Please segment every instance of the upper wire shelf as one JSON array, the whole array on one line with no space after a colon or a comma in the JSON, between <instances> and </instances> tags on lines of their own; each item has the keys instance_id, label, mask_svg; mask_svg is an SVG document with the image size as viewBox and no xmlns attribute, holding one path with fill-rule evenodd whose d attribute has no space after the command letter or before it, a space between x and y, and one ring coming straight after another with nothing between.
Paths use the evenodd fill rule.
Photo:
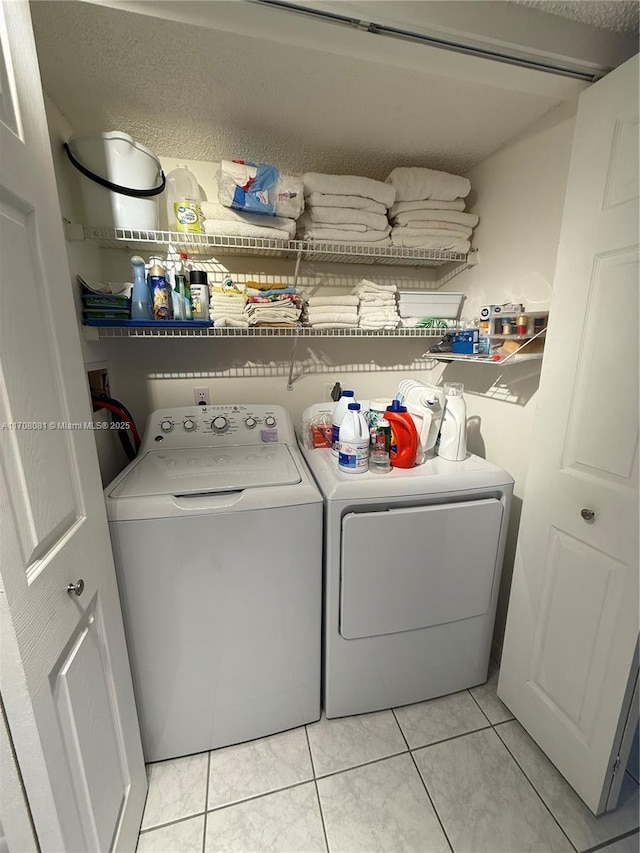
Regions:
<instances>
[{"instance_id":1,"label":"upper wire shelf","mask_svg":"<svg viewBox=\"0 0 640 853\"><path fill-rule=\"evenodd\" d=\"M196 327L192 329L171 327L166 328L93 326L84 326L86 336L102 339L121 338L238 338L254 337L271 338L291 337L298 338L387 338L440 338L444 332L456 331L451 328L445 330L432 328L401 328L385 330L372 330L356 328L350 329L315 329L311 327L262 327L234 328Z\"/></svg>"},{"instance_id":2,"label":"upper wire shelf","mask_svg":"<svg viewBox=\"0 0 640 853\"><path fill-rule=\"evenodd\" d=\"M210 257L214 255L222 255L285 258L301 258L306 261L420 267L437 267L449 263L468 265L475 263L475 253L464 254L455 252L405 248L392 246L380 247L332 242L274 240L261 238L236 237L103 227L82 226L67 224L67 236L69 240L94 240L101 248L124 249L142 252L157 247L173 246L178 251L185 251L192 257Z\"/></svg>"}]
</instances>

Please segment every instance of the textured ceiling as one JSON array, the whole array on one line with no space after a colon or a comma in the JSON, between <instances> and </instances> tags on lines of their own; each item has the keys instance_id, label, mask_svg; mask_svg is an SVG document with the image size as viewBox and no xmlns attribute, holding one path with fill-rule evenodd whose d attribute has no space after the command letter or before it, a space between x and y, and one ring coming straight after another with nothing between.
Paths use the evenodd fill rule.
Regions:
<instances>
[{"instance_id":1,"label":"textured ceiling","mask_svg":"<svg viewBox=\"0 0 640 853\"><path fill-rule=\"evenodd\" d=\"M309 170L360 174L381 179L396 165L423 165L464 173L555 106L557 102L547 97L463 81L270 42L83 3L35 1L31 4L44 88L77 132L118 129L127 132L160 155L195 160L216 160L233 157L273 163L284 170L299 173Z\"/></svg>"},{"instance_id":2,"label":"textured ceiling","mask_svg":"<svg viewBox=\"0 0 640 853\"><path fill-rule=\"evenodd\" d=\"M603 29L615 32L623 32L638 35L639 29L639 15L640 5L637 0L569 0L565 2L558 2L554 0L510 0L516 4L532 7L544 12L571 19Z\"/></svg>"}]
</instances>

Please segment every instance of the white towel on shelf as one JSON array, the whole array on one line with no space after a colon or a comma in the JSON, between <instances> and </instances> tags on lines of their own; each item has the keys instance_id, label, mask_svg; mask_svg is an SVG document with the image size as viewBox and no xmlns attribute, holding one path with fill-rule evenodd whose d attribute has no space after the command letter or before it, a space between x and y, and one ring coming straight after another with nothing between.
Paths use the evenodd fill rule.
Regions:
<instances>
[{"instance_id":1,"label":"white towel on shelf","mask_svg":"<svg viewBox=\"0 0 640 853\"><path fill-rule=\"evenodd\" d=\"M473 228L478 224L479 218L477 214L456 211L438 210L430 211L408 211L397 215L394 219L394 223L398 225L405 225L410 221L432 221L453 223Z\"/></svg>"},{"instance_id":2,"label":"white towel on shelf","mask_svg":"<svg viewBox=\"0 0 640 853\"><path fill-rule=\"evenodd\" d=\"M382 293L397 293L397 285L393 284L382 284L363 278L357 286L354 292L357 293L367 292Z\"/></svg>"},{"instance_id":3,"label":"white towel on shelf","mask_svg":"<svg viewBox=\"0 0 640 853\"><path fill-rule=\"evenodd\" d=\"M396 301L395 297L391 296L388 298L362 297L360 301L361 307L370 307L378 309L382 309L395 306L396 305Z\"/></svg>"},{"instance_id":4,"label":"white towel on shelf","mask_svg":"<svg viewBox=\"0 0 640 853\"><path fill-rule=\"evenodd\" d=\"M393 317L397 316L397 309L395 305L381 306L372 306L362 305L359 310L359 316L364 317L373 317L380 316Z\"/></svg>"},{"instance_id":5,"label":"white towel on shelf","mask_svg":"<svg viewBox=\"0 0 640 853\"><path fill-rule=\"evenodd\" d=\"M200 206L203 219L208 220L225 220L231 222L243 222L252 225L263 227L280 229L292 232L291 227L293 222L293 231L295 231L295 222L290 218L275 216L268 216L256 213L244 212L234 210L217 202L202 202Z\"/></svg>"},{"instance_id":6,"label":"white towel on shelf","mask_svg":"<svg viewBox=\"0 0 640 853\"><path fill-rule=\"evenodd\" d=\"M307 208L306 212L302 215L298 221L298 230L302 229L320 231L333 230L337 229L355 237L355 233L364 233L369 230L366 224L356 222L333 224L315 222L310 215L311 208Z\"/></svg>"},{"instance_id":7,"label":"white towel on shelf","mask_svg":"<svg viewBox=\"0 0 640 853\"><path fill-rule=\"evenodd\" d=\"M214 324L214 328L222 328L226 327L233 328L248 328L249 324L248 320L245 318L241 319L236 317L220 316L215 317L211 316Z\"/></svg>"},{"instance_id":8,"label":"white towel on shelf","mask_svg":"<svg viewBox=\"0 0 640 853\"><path fill-rule=\"evenodd\" d=\"M306 200L307 206L347 208L365 210L372 213L376 213L385 215L387 210L385 205L372 199L350 195L335 195L315 192L310 194Z\"/></svg>"},{"instance_id":9,"label":"white towel on shelf","mask_svg":"<svg viewBox=\"0 0 640 853\"><path fill-rule=\"evenodd\" d=\"M301 231L301 239L318 242L352 244L365 244L377 247L390 245L389 235L391 230L389 226L383 231L368 231L360 233L349 232L337 229L333 229L313 228Z\"/></svg>"},{"instance_id":10,"label":"white towel on shelf","mask_svg":"<svg viewBox=\"0 0 640 853\"><path fill-rule=\"evenodd\" d=\"M419 248L427 250L442 251L451 251L466 254L470 248L470 241L460 237L454 236L449 237L401 227L397 227L392 230L391 239L393 245L406 248Z\"/></svg>"},{"instance_id":11,"label":"white towel on shelf","mask_svg":"<svg viewBox=\"0 0 640 853\"><path fill-rule=\"evenodd\" d=\"M369 230L374 230L383 231L388 225L388 221L386 215L372 213L362 210L358 210L347 208L321 207L307 207L307 214L314 223L319 223L330 224L334 226L351 223L363 225Z\"/></svg>"},{"instance_id":12,"label":"white towel on shelf","mask_svg":"<svg viewBox=\"0 0 640 853\"><path fill-rule=\"evenodd\" d=\"M326 296L311 296L308 300L308 304L310 307L335 306L357 306L359 302L357 295L345 294L346 295Z\"/></svg>"},{"instance_id":13,"label":"white towel on shelf","mask_svg":"<svg viewBox=\"0 0 640 853\"><path fill-rule=\"evenodd\" d=\"M399 320L394 321L383 318L379 319L367 318L360 321L360 328L365 329L372 330L393 329L397 327Z\"/></svg>"},{"instance_id":14,"label":"white towel on shelf","mask_svg":"<svg viewBox=\"0 0 640 853\"><path fill-rule=\"evenodd\" d=\"M358 324L357 323L329 322L319 322L313 324L313 328L320 329L345 328L357 328Z\"/></svg>"},{"instance_id":15,"label":"white towel on shelf","mask_svg":"<svg viewBox=\"0 0 640 853\"><path fill-rule=\"evenodd\" d=\"M245 311L244 307L230 307L210 306L210 314L215 315L213 316L241 317L245 315Z\"/></svg>"},{"instance_id":16,"label":"white towel on shelf","mask_svg":"<svg viewBox=\"0 0 640 853\"><path fill-rule=\"evenodd\" d=\"M454 210L462 212L465 210L465 201L461 198L450 201L424 199L415 201L399 202L394 203L389 212L389 217L394 217L399 213L416 210Z\"/></svg>"},{"instance_id":17,"label":"white towel on shelf","mask_svg":"<svg viewBox=\"0 0 640 853\"><path fill-rule=\"evenodd\" d=\"M334 195L350 195L373 199L383 204L388 208L394 203L396 195L395 188L389 184L364 177L347 175L336 175L310 172L303 175L304 191L306 197L316 192Z\"/></svg>"},{"instance_id":18,"label":"white towel on shelf","mask_svg":"<svg viewBox=\"0 0 640 853\"><path fill-rule=\"evenodd\" d=\"M458 198L464 198L469 194L471 187L470 181L466 178L441 171L417 167L396 167L385 180L396 189L396 196L395 201L414 201L433 198L439 200L452 201Z\"/></svg>"},{"instance_id":19,"label":"white towel on shelf","mask_svg":"<svg viewBox=\"0 0 640 853\"><path fill-rule=\"evenodd\" d=\"M357 312L350 313L346 312L334 311L336 312L322 312L322 314L315 315L309 314L308 320L310 325L322 324L335 322L352 324L356 326L358 322L358 316Z\"/></svg>"},{"instance_id":20,"label":"white towel on shelf","mask_svg":"<svg viewBox=\"0 0 640 853\"><path fill-rule=\"evenodd\" d=\"M291 219L291 228L286 230L270 228L241 222L233 222L225 220L208 220L204 219L203 226L205 234L212 236L259 238L288 241L293 238L295 231L295 222Z\"/></svg>"},{"instance_id":21,"label":"white towel on shelf","mask_svg":"<svg viewBox=\"0 0 640 853\"><path fill-rule=\"evenodd\" d=\"M473 228L453 223L449 223L433 221L411 220L400 227L405 227L409 230L415 230L428 232L434 235L453 236L457 236L467 240L472 236Z\"/></svg>"}]
</instances>

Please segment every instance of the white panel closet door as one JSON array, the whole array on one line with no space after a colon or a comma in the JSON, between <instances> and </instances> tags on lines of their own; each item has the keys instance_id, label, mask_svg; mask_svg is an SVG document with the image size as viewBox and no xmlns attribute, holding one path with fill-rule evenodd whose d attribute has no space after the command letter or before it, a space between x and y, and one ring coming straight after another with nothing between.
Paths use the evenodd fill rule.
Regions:
<instances>
[{"instance_id":1,"label":"white panel closet door","mask_svg":"<svg viewBox=\"0 0 640 853\"><path fill-rule=\"evenodd\" d=\"M3 159L0 183L0 251L3 281L0 290L0 615L1 630L0 683L4 707L40 847L48 851L134 850L146 791L146 778L94 439L90 429L62 429L62 425L92 422L82 359L28 2L0 2L0 145ZM68 593L67 585L81 581L84 588L79 595Z\"/></svg>"},{"instance_id":2,"label":"white panel closet door","mask_svg":"<svg viewBox=\"0 0 640 853\"><path fill-rule=\"evenodd\" d=\"M636 56L580 96L548 332L500 674L498 694L595 814L614 807L624 766L618 759L624 724L638 714L630 699L637 678L638 594L638 60Z\"/></svg>"}]
</instances>

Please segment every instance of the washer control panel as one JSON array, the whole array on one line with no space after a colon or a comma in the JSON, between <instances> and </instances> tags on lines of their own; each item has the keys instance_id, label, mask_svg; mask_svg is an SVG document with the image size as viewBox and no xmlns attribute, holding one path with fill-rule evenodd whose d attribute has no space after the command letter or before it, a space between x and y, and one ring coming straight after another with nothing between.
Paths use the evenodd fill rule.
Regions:
<instances>
[{"instance_id":1,"label":"washer control panel","mask_svg":"<svg viewBox=\"0 0 640 853\"><path fill-rule=\"evenodd\" d=\"M154 411L148 419L141 450L164 448L183 448L213 446L277 443L295 444L295 437L291 420L285 409L279 406L238 404L179 407Z\"/></svg>"}]
</instances>

